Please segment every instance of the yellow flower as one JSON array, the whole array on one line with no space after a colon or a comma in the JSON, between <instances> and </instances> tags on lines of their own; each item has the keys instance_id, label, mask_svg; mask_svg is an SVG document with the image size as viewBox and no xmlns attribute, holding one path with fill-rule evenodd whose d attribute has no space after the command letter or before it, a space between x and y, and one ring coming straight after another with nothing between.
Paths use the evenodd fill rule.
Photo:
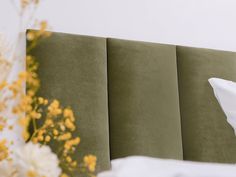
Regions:
<instances>
[{"instance_id":1,"label":"yellow flower","mask_svg":"<svg viewBox=\"0 0 236 177\"><path fill-rule=\"evenodd\" d=\"M41 97L39 97L38 100L39 104L43 105L47 105L48 104L48 100Z\"/></svg>"},{"instance_id":2,"label":"yellow flower","mask_svg":"<svg viewBox=\"0 0 236 177\"><path fill-rule=\"evenodd\" d=\"M3 88L7 86L7 82L6 81L2 81L0 84L0 90L4 89Z\"/></svg>"},{"instance_id":3,"label":"yellow flower","mask_svg":"<svg viewBox=\"0 0 236 177\"><path fill-rule=\"evenodd\" d=\"M64 134L59 136L58 139L59 140L64 141L70 139L72 137L71 133L66 133Z\"/></svg>"},{"instance_id":4,"label":"yellow flower","mask_svg":"<svg viewBox=\"0 0 236 177\"><path fill-rule=\"evenodd\" d=\"M75 161L74 160L71 164L72 167L76 167L77 166L77 162Z\"/></svg>"},{"instance_id":5,"label":"yellow flower","mask_svg":"<svg viewBox=\"0 0 236 177\"><path fill-rule=\"evenodd\" d=\"M49 37L52 33L48 31L46 31L48 27L48 25L47 21L41 21L39 25L40 25L40 30L39 30L37 35L40 37Z\"/></svg>"},{"instance_id":6,"label":"yellow flower","mask_svg":"<svg viewBox=\"0 0 236 177\"><path fill-rule=\"evenodd\" d=\"M23 79L23 80L27 78L27 72L25 71L23 71L19 73L18 76L19 79Z\"/></svg>"},{"instance_id":7,"label":"yellow flower","mask_svg":"<svg viewBox=\"0 0 236 177\"><path fill-rule=\"evenodd\" d=\"M89 155L85 156L83 160L85 165L89 170L89 171L94 172L95 171L96 163L97 159L96 156L92 155Z\"/></svg>"},{"instance_id":8,"label":"yellow flower","mask_svg":"<svg viewBox=\"0 0 236 177\"><path fill-rule=\"evenodd\" d=\"M10 130L13 130L14 126L12 125L8 126L9 131Z\"/></svg>"},{"instance_id":9,"label":"yellow flower","mask_svg":"<svg viewBox=\"0 0 236 177\"><path fill-rule=\"evenodd\" d=\"M43 141L44 139L44 137L43 136L39 136L38 139L39 141Z\"/></svg>"},{"instance_id":10,"label":"yellow flower","mask_svg":"<svg viewBox=\"0 0 236 177\"><path fill-rule=\"evenodd\" d=\"M41 21L40 24L40 31L44 32L48 26L48 25L47 21Z\"/></svg>"},{"instance_id":11,"label":"yellow flower","mask_svg":"<svg viewBox=\"0 0 236 177\"><path fill-rule=\"evenodd\" d=\"M69 155L68 157L67 155L66 160L68 163L72 162L72 159Z\"/></svg>"},{"instance_id":12,"label":"yellow flower","mask_svg":"<svg viewBox=\"0 0 236 177\"><path fill-rule=\"evenodd\" d=\"M51 140L51 137L47 135L45 138L45 141L48 142Z\"/></svg>"},{"instance_id":13,"label":"yellow flower","mask_svg":"<svg viewBox=\"0 0 236 177\"><path fill-rule=\"evenodd\" d=\"M67 141L66 142L64 145L65 150L67 150L67 151L71 149L73 145L74 146L75 146L79 144L80 142L80 138L78 137L75 138Z\"/></svg>"},{"instance_id":14,"label":"yellow flower","mask_svg":"<svg viewBox=\"0 0 236 177\"><path fill-rule=\"evenodd\" d=\"M30 1L31 0L21 0L21 7L24 8L25 8L29 5Z\"/></svg>"},{"instance_id":15,"label":"yellow flower","mask_svg":"<svg viewBox=\"0 0 236 177\"><path fill-rule=\"evenodd\" d=\"M44 103L44 99L41 97L38 98L39 104L43 104Z\"/></svg>"},{"instance_id":16,"label":"yellow flower","mask_svg":"<svg viewBox=\"0 0 236 177\"><path fill-rule=\"evenodd\" d=\"M72 131L74 131L76 127L75 126L69 118L68 117L65 121L65 126Z\"/></svg>"},{"instance_id":17,"label":"yellow flower","mask_svg":"<svg viewBox=\"0 0 236 177\"><path fill-rule=\"evenodd\" d=\"M27 172L27 177L37 177L38 176L36 172L30 170L30 171Z\"/></svg>"},{"instance_id":18,"label":"yellow flower","mask_svg":"<svg viewBox=\"0 0 236 177\"><path fill-rule=\"evenodd\" d=\"M30 118L27 116L25 117L23 117L19 119L19 123L23 128L22 137L23 135L24 140L28 140L28 139L30 135L28 131L28 127L30 122Z\"/></svg>"},{"instance_id":19,"label":"yellow flower","mask_svg":"<svg viewBox=\"0 0 236 177\"><path fill-rule=\"evenodd\" d=\"M23 89L23 82L24 80L19 78L19 79L15 81L10 85L9 84L8 89L13 93L13 97L16 97L19 92L20 94Z\"/></svg>"},{"instance_id":20,"label":"yellow flower","mask_svg":"<svg viewBox=\"0 0 236 177\"><path fill-rule=\"evenodd\" d=\"M1 112L6 109L6 103L4 102L0 102L0 112Z\"/></svg>"},{"instance_id":21,"label":"yellow flower","mask_svg":"<svg viewBox=\"0 0 236 177\"><path fill-rule=\"evenodd\" d=\"M48 115L51 117L55 117L61 114L62 112L62 110L60 108L60 104L58 100L53 100L53 101L48 107Z\"/></svg>"},{"instance_id":22,"label":"yellow flower","mask_svg":"<svg viewBox=\"0 0 236 177\"><path fill-rule=\"evenodd\" d=\"M1 132L4 128L4 125L0 124L0 130Z\"/></svg>"},{"instance_id":23,"label":"yellow flower","mask_svg":"<svg viewBox=\"0 0 236 177\"><path fill-rule=\"evenodd\" d=\"M65 126L61 124L60 125L60 129L63 131L65 131Z\"/></svg>"},{"instance_id":24,"label":"yellow flower","mask_svg":"<svg viewBox=\"0 0 236 177\"><path fill-rule=\"evenodd\" d=\"M33 112L30 112L30 117L33 119L40 119L42 115L39 113L35 111L31 111Z\"/></svg>"},{"instance_id":25,"label":"yellow flower","mask_svg":"<svg viewBox=\"0 0 236 177\"><path fill-rule=\"evenodd\" d=\"M7 147L7 143L6 139L4 139L0 141L0 161L4 160L8 157L9 153L9 151Z\"/></svg>"},{"instance_id":26,"label":"yellow flower","mask_svg":"<svg viewBox=\"0 0 236 177\"><path fill-rule=\"evenodd\" d=\"M35 136L32 140L33 143L36 144L38 143L38 140Z\"/></svg>"},{"instance_id":27,"label":"yellow flower","mask_svg":"<svg viewBox=\"0 0 236 177\"><path fill-rule=\"evenodd\" d=\"M53 121L51 119L47 119L45 122L45 125L48 126L52 126L53 125Z\"/></svg>"},{"instance_id":28,"label":"yellow flower","mask_svg":"<svg viewBox=\"0 0 236 177\"><path fill-rule=\"evenodd\" d=\"M27 55L26 58L27 65L28 64L32 64L33 62L33 57L31 55Z\"/></svg>"},{"instance_id":29,"label":"yellow flower","mask_svg":"<svg viewBox=\"0 0 236 177\"><path fill-rule=\"evenodd\" d=\"M69 177L67 174L63 173L59 176L62 177Z\"/></svg>"},{"instance_id":30,"label":"yellow flower","mask_svg":"<svg viewBox=\"0 0 236 177\"><path fill-rule=\"evenodd\" d=\"M59 133L58 130L54 129L53 132L53 133L56 137Z\"/></svg>"},{"instance_id":31,"label":"yellow flower","mask_svg":"<svg viewBox=\"0 0 236 177\"><path fill-rule=\"evenodd\" d=\"M40 131L39 129L38 136L43 136L46 131L45 129L41 129Z\"/></svg>"},{"instance_id":32,"label":"yellow flower","mask_svg":"<svg viewBox=\"0 0 236 177\"><path fill-rule=\"evenodd\" d=\"M44 103L42 104L47 105L48 104L48 100L46 99L44 99Z\"/></svg>"},{"instance_id":33,"label":"yellow flower","mask_svg":"<svg viewBox=\"0 0 236 177\"><path fill-rule=\"evenodd\" d=\"M21 95L21 99L19 104L14 107L13 108L12 110L14 114L18 114L21 115L26 112L27 113L29 113L26 115L30 116L29 112L33 109L32 108L31 103L33 102L32 97L27 95L23 95L22 97ZM35 116L35 114L32 114L32 116ZM37 117L41 115L37 115L36 117Z\"/></svg>"},{"instance_id":34,"label":"yellow flower","mask_svg":"<svg viewBox=\"0 0 236 177\"><path fill-rule=\"evenodd\" d=\"M74 115L72 110L68 108L67 108L65 109L64 110L63 115L65 118L69 118L73 123L75 120Z\"/></svg>"},{"instance_id":35,"label":"yellow flower","mask_svg":"<svg viewBox=\"0 0 236 177\"><path fill-rule=\"evenodd\" d=\"M35 38L35 33L31 31L27 33L27 37L26 35L28 41L33 41Z\"/></svg>"},{"instance_id":36,"label":"yellow flower","mask_svg":"<svg viewBox=\"0 0 236 177\"><path fill-rule=\"evenodd\" d=\"M28 97L29 96L34 96L35 93L33 92L35 91L29 90L27 92Z\"/></svg>"}]
</instances>

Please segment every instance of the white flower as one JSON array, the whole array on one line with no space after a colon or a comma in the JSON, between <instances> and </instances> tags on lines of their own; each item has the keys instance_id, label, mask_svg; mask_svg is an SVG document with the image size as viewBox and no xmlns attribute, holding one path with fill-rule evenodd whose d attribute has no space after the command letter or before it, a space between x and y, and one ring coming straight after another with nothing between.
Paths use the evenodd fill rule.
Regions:
<instances>
[{"instance_id":1,"label":"white flower","mask_svg":"<svg viewBox=\"0 0 236 177\"><path fill-rule=\"evenodd\" d=\"M4 160L0 162L0 177L16 177L16 171L14 167L13 166L12 162L5 160Z\"/></svg>"},{"instance_id":2,"label":"white flower","mask_svg":"<svg viewBox=\"0 0 236 177\"><path fill-rule=\"evenodd\" d=\"M49 146L42 146L38 144L34 144L30 142L31 143L28 143L16 150L15 155L14 162L15 160L15 166L17 170L18 174L19 177L25 177L29 176L29 173L33 173L36 177L43 177L41 176L48 177L57 177L61 174L61 170L59 167L59 162L58 158L51 150Z\"/></svg>"}]
</instances>

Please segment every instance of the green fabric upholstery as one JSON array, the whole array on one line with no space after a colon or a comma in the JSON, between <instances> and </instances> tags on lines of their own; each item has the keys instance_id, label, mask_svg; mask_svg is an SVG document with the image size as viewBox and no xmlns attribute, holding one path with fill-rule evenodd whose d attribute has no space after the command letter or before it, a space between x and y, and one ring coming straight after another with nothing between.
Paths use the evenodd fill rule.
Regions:
<instances>
[{"instance_id":1,"label":"green fabric upholstery","mask_svg":"<svg viewBox=\"0 0 236 177\"><path fill-rule=\"evenodd\" d=\"M73 35L58 33L54 33L51 37L44 40L33 50L32 54L37 57L40 65L39 70L39 76L41 80L41 88L39 94L50 99L59 99L64 106L70 106L75 112L77 126L80 128L75 132L81 137L81 143L77 152L76 158L80 158L81 162L81 155L92 154L96 155L98 158L98 171L105 170L110 167L109 146L108 112L107 83L107 66L106 39L102 38Z\"/></svg>"},{"instance_id":2,"label":"green fabric upholstery","mask_svg":"<svg viewBox=\"0 0 236 177\"><path fill-rule=\"evenodd\" d=\"M182 128L184 159L186 160L216 162L221 162L236 163L236 138L232 129L226 121L226 118L218 103L208 82L209 77L218 77L231 80L236 81L236 53L204 49L181 47L177 46L177 59L179 82L180 110L181 108Z\"/></svg>"},{"instance_id":3,"label":"green fabric upholstery","mask_svg":"<svg viewBox=\"0 0 236 177\"><path fill-rule=\"evenodd\" d=\"M230 80L236 81L236 53L221 51L151 43L83 36L58 33L53 33L52 37L42 41L32 53L39 61L40 65L39 74L42 86L39 94L50 99L59 99L63 105L72 107L75 112L79 129L76 131L82 140L77 154L78 158L89 153L95 154L98 158L98 171L105 170L110 167L110 158L114 159L132 155L144 155L154 157L180 159L197 161L218 162L236 163L236 139L233 130L227 122L225 116L218 103L208 82L209 77L218 77Z\"/></svg>"},{"instance_id":4,"label":"green fabric upholstery","mask_svg":"<svg viewBox=\"0 0 236 177\"><path fill-rule=\"evenodd\" d=\"M122 40L112 39L108 39L107 46L108 52L109 108L110 132L110 150L112 159L118 158L130 155L145 155L155 157L167 158L182 159L182 145L181 136L180 115L179 111L176 57L176 50L175 46Z\"/></svg>"}]
</instances>

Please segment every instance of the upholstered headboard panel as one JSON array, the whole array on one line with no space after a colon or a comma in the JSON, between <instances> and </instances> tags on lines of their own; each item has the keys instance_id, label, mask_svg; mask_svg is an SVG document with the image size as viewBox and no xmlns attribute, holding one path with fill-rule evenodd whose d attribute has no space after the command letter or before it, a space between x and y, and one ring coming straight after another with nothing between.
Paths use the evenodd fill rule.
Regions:
<instances>
[{"instance_id":1,"label":"upholstered headboard panel","mask_svg":"<svg viewBox=\"0 0 236 177\"><path fill-rule=\"evenodd\" d=\"M50 99L59 99L62 105L71 107L75 111L75 115L78 128L75 132L81 137L81 142L77 151L78 159L82 159L82 155L95 154L99 160L98 167L97 166L98 171L107 169L110 167L110 163L108 115L108 103L107 80L107 58L106 39L102 38L83 36L73 35L58 33L54 33L51 37L42 40L36 48L32 51L32 55L37 57L39 64L39 76L41 80L41 86L39 94Z\"/></svg>"},{"instance_id":2,"label":"upholstered headboard panel","mask_svg":"<svg viewBox=\"0 0 236 177\"><path fill-rule=\"evenodd\" d=\"M215 99L207 80L211 77L220 77L236 81L236 53L161 44L84 36L59 33L54 33L51 37L44 40L33 50L32 54L36 56L40 64L39 75L42 82L40 94L50 99L55 98L60 99L63 105L70 105L75 111L79 128L77 132L82 139L78 153L78 159L83 154L92 153L98 156L98 171L109 168L110 160L130 155L145 155L155 157L217 162L236 162L236 138L232 129L227 123L223 112Z\"/></svg>"},{"instance_id":3,"label":"upholstered headboard panel","mask_svg":"<svg viewBox=\"0 0 236 177\"><path fill-rule=\"evenodd\" d=\"M109 85L108 89L109 97L110 142L111 159L132 155L143 155L156 157L182 159L183 158L182 149L182 143L179 106L176 58L176 48L175 46L150 43L129 41L113 39L107 39L108 59L108 73Z\"/></svg>"},{"instance_id":4,"label":"upholstered headboard panel","mask_svg":"<svg viewBox=\"0 0 236 177\"><path fill-rule=\"evenodd\" d=\"M236 138L230 125L226 122L226 118L217 101L214 96L212 89L207 80L212 77L218 77L230 80L236 81L236 53L206 49L203 49L177 46L177 55L180 101L180 106L182 122L182 131L184 154L184 159L189 160L200 161L223 162L227 162L236 163Z\"/></svg>"}]
</instances>

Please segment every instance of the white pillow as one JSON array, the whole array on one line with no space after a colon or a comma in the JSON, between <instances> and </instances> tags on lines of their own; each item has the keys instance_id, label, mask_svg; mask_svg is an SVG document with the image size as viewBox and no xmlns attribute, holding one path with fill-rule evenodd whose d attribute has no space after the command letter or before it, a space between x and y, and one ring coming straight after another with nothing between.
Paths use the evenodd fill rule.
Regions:
<instances>
[{"instance_id":1,"label":"white pillow","mask_svg":"<svg viewBox=\"0 0 236 177\"><path fill-rule=\"evenodd\" d=\"M233 128L236 136L236 83L231 81L226 80L217 78L211 78L208 80L211 85L213 88L215 96L217 99L227 117L227 121Z\"/></svg>"},{"instance_id":2,"label":"white pillow","mask_svg":"<svg viewBox=\"0 0 236 177\"><path fill-rule=\"evenodd\" d=\"M112 168L110 171L103 172L97 175L99 177L236 177L236 166L233 164L204 163L178 160L173 160L154 158L138 156L129 157L120 159L111 160Z\"/></svg>"}]
</instances>

